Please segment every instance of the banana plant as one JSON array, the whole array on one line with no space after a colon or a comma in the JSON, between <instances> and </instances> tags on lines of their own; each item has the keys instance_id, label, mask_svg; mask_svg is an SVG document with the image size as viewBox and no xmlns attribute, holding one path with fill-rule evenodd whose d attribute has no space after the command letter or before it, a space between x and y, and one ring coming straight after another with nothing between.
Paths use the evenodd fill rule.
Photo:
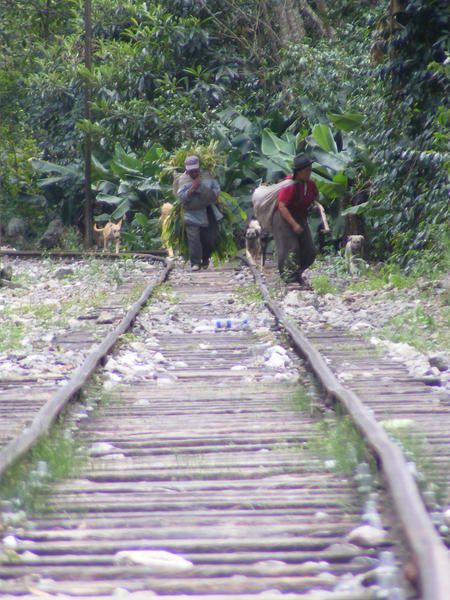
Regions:
<instances>
[{"instance_id":1,"label":"banana plant","mask_svg":"<svg viewBox=\"0 0 450 600\"><path fill-rule=\"evenodd\" d=\"M162 162L167 153L163 148L156 144L149 149L142 158L138 158L134 153L126 151L120 144L116 144L113 157L106 167L94 157L93 162L97 176L93 178L93 186L96 193L96 203L112 207L112 212L99 215L94 218L99 221L120 219L130 211L145 213L161 204L162 187L159 180Z\"/></svg>"},{"instance_id":2,"label":"banana plant","mask_svg":"<svg viewBox=\"0 0 450 600\"><path fill-rule=\"evenodd\" d=\"M37 159L32 159L31 164L33 168L40 176L37 182L38 187L41 189L46 202L62 220L65 225L73 224L76 215L80 213L82 209L83 188L84 176L83 166L81 162L76 162L66 165L62 165L48 161Z\"/></svg>"}]
</instances>

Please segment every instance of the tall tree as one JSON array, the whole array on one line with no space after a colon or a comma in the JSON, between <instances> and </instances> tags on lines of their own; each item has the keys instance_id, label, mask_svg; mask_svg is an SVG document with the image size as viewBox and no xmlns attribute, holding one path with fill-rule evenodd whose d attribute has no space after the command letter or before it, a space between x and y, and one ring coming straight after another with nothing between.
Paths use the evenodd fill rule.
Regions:
<instances>
[{"instance_id":1,"label":"tall tree","mask_svg":"<svg viewBox=\"0 0 450 600\"><path fill-rule=\"evenodd\" d=\"M86 249L91 248L93 241L93 204L91 184L91 175L92 145L90 129L85 130L84 158L85 162L84 179L85 207L84 205L84 244ZM85 65L88 75L85 80L84 103L84 117L88 124L91 122L91 109L90 105L91 99L91 84L92 56L92 11L91 0L84 0L84 24L85 40L84 57Z\"/></svg>"}]
</instances>

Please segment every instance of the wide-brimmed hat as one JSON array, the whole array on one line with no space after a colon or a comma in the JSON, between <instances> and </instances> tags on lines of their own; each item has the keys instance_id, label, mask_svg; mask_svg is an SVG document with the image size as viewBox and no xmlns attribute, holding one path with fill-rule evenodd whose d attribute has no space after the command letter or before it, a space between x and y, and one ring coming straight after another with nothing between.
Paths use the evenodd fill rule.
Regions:
<instances>
[{"instance_id":1,"label":"wide-brimmed hat","mask_svg":"<svg viewBox=\"0 0 450 600\"><path fill-rule=\"evenodd\" d=\"M303 154L299 154L294 158L293 165L293 170L298 171L299 171L313 164L313 160L308 157L307 155Z\"/></svg>"},{"instance_id":2,"label":"wide-brimmed hat","mask_svg":"<svg viewBox=\"0 0 450 600\"><path fill-rule=\"evenodd\" d=\"M197 156L188 156L185 161L185 167L186 171L198 170L200 168L200 164L199 159Z\"/></svg>"}]
</instances>

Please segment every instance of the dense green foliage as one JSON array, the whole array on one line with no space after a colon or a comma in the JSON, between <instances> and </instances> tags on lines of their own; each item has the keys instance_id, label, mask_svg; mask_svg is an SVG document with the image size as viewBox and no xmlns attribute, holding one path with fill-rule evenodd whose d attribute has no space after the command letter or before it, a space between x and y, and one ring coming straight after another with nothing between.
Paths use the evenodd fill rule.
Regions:
<instances>
[{"instance_id":1,"label":"dense green foliage","mask_svg":"<svg viewBox=\"0 0 450 600\"><path fill-rule=\"evenodd\" d=\"M251 189L262 179L276 179L289 170L291 156L305 148L315 159L314 174L333 224L335 246L346 232L346 214L362 216L374 259L389 259L411 269L426 256L439 256L448 240L449 108L447 103L449 82L448 47L449 11L445 0L423 0L357 3L341 0L332 3L258 0L197 2L193 0L129 1L92 0L93 42L93 66L90 73L84 66L83 0L18 0L14 3L0 0L0 206L4 224L12 216L23 216L33 223L35 240L49 219L59 215L65 224L83 227L83 139L88 131L93 141L95 217L126 214L125 236L129 247L155 246L158 241L157 208L166 200L173 201L169 171L178 153L196 145L216 143L220 186L248 212ZM83 119L84 90L88 82L92 89L92 121ZM239 218L232 223L235 235L239 226Z\"/></svg>"}]
</instances>

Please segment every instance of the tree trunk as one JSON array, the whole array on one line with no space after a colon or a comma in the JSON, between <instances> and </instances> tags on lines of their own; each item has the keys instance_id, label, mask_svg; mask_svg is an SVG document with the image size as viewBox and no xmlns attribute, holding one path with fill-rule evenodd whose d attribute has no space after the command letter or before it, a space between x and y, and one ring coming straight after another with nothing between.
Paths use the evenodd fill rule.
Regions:
<instances>
[{"instance_id":1,"label":"tree trunk","mask_svg":"<svg viewBox=\"0 0 450 600\"><path fill-rule=\"evenodd\" d=\"M329 36L335 34L331 27L325 25L323 21L313 9L307 1L308 0L298 0L299 5L304 21L313 29L323 37ZM323 1L318 7L322 6L323 10L323 14L325 14L325 7Z\"/></svg>"},{"instance_id":2,"label":"tree trunk","mask_svg":"<svg viewBox=\"0 0 450 600\"><path fill-rule=\"evenodd\" d=\"M85 135L85 168L84 189L85 193L84 222L84 245L85 249L91 248L93 243L93 206L91 186L91 135L88 130ZM84 7L85 47L85 67L90 73L92 66L92 23L91 0L85 0ZM91 102L91 83L89 78L85 82L84 105L84 116L86 120L90 121L91 117L90 100Z\"/></svg>"},{"instance_id":3,"label":"tree trunk","mask_svg":"<svg viewBox=\"0 0 450 600\"><path fill-rule=\"evenodd\" d=\"M282 2L276 4L273 8L278 20L282 43L285 47L290 43L298 43L305 37L305 29L302 17L294 0L282 0Z\"/></svg>"}]
</instances>

